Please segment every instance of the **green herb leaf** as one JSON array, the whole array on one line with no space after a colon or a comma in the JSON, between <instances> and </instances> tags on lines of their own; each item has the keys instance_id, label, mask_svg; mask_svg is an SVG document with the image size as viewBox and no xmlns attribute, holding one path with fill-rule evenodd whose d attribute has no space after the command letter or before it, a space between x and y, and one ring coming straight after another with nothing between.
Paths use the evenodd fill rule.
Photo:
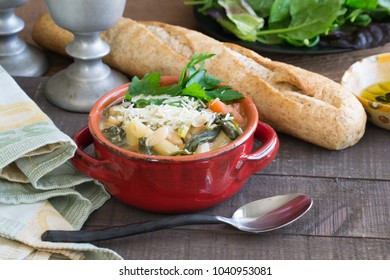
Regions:
<instances>
[{"instance_id":1,"label":"green herb leaf","mask_svg":"<svg viewBox=\"0 0 390 280\"><path fill-rule=\"evenodd\" d=\"M205 60L214 56L214 54L203 53L199 55L195 54L182 71L178 84L160 87L161 74L159 72L155 72L145 75L141 81L138 77L134 77L125 96L125 100L132 101L136 107L143 107L154 104L159 105L163 103L167 98L150 98L150 96L159 96L163 95L174 96L190 96L199 99L204 102L208 102L214 99L218 98L222 101L229 101L236 99L243 98L244 96L236 90L232 90L230 86L217 87L223 81L207 73L207 69L204 69ZM195 65L199 65L198 69Z\"/></svg>"},{"instance_id":2,"label":"green herb leaf","mask_svg":"<svg viewBox=\"0 0 390 280\"><path fill-rule=\"evenodd\" d=\"M204 53L200 54L194 54L194 55L184 68L181 74L178 84L182 86L184 88L189 78L189 77L193 76L196 71L195 65L200 64L200 66L198 69L198 71L202 69L203 69L205 60L214 56L215 56L215 54L211 54ZM186 71L189 71L190 76L188 76L188 72Z\"/></svg>"},{"instance_id":3,"label":"green herb leaf","mask_svg":"<svg viewBox=\"0 0 390 280\"><path fill-rule=\"evenodd\" d=\"M195 72L191 75L186 83L186 87L188 87L195 83L201 84L203 80L205 77L207 71L205 69L201 69Z\"/></svg>"},{"instance_id":4,"label":"green herb leaf","mask_svg":"<svg viewBox=\"0 0 390 280\"><path fill-rule=\"evenodd\" d=\"M206 90L214 89L216 87L222 82L222 80L210 74L208 75L206 75L202 81L200 83L201 86Z\"/></svg>"},{"instance_id":5,"label":"green herb leaf","mask_svg":"<svg viewBox=\"0 0 390 280\"><path fill-rule=\"evenodd\" d=\"M160 86L161 73L157 72L152 72L154 73L146 74L141 81L139 78L135 76L133 78L129 87L129 92L128 92L130 96L147 95L153 95L157 90Z\"/></svg>"},{"instance_id":6,"label":"green herb leaf","mask_svg":"<svg viewBox=\"0 0 390 280\"><path fill-rule=\"evenodd\" d=\"M179 84L184 88L182 93L183 95L192 96L207 102L212 101L210 100L218 98L222 101L228 101L236 99L243 98L244 96L236 90L231 90L231 87L217 87L223 81L210 74L207 74L207 70L203 68L206 59L211 58L215 54L207 54L205 53L197 55L195 54L186 66L182 72ZM201 64L197 70L195 66Z\"/></svg>"},{"instance_id":7,"label":"green herb leaf","mask_svg":"<svg viewBox=\"0 0 390 280\"><path fill-rule=\"evenodd\" d=\"M211 101L211 99L206 93L204 89L198 83L194 83L184 89L182 93L182 95L191 96L197 98L201 100L205 100L206 102Z\"/></svg>"},{"instance_id":8,"label":"green herb leaf","mask_svg":"<svg viewBox=\"0 0 390 280\"><path fill-rule=\"evenodd\" d=\"M183 90L181 86L177 84L173 84L175 85L170 85L158 88L155 92L154 95L165 95L176 96L181 94L182 90Z\"/></svg>"},{"instance_id":9,"label":"green herb leaf","mask_svg":"<svg viewBox=\"0 0 390 280\"><path fill-rule=\"evenodd\" d=\"M241 98L243 98L243 95L237 91L236 90L232 90L230 86L221 86L209 91L205 91L208 96L210 100L218 98L222 101L229 101Z\"/></svg>"}]
</instances>

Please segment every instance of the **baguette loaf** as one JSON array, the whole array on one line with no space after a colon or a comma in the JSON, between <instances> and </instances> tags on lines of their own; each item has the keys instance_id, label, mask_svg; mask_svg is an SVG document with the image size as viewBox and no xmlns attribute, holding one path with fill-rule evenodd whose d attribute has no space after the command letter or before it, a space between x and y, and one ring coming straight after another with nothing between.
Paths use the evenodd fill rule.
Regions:
<instances>
[{"instance_id":1,"label":"baguette loaf","mask_svg":"<svg viewBox=\"0 0 390 280\"><path fill-rule=\"evenodd\" d=\"M220 78L227 84L231 85L249 96L255 102L261 120L269 124L276 130L296 137L328 149L339 150L353 145L359 141L364 134L366 122L366 115L362 106L353 94L339 84L321 75L284 63L273 61L245 48L229 43L223 43L196 31L159 22L151 22L135 21L123 17L114 27L104 32L101 37L111 46L110 54L103 58L105 63L118 70L131 76L142 76L147 73L159 71L164 75L178 75L194 53L200 53L204 52L216 54L212 59L208 60L205 66L208 72ZM53 22L48 14L44 14L34 26L32 35L35 42L42 47L66 55L65 46L74 38L71 33L59 27Z\"/></svg>"}]
</instances>

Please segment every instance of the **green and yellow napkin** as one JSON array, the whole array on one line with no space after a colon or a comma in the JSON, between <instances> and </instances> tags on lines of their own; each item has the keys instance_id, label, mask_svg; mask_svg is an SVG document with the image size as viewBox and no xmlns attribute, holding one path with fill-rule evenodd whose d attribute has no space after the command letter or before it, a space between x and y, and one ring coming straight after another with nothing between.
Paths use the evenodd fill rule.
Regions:
<instances>
[{"instance_id":1,"label":"green and yellow napkin","mask_svg":"<svg viewBox=\"0 0 390 280\"><path fill-rule=\"evenodd\" d=\"M79 172L70 164L69 160L74 154L76 146L72 139L58 129L53 123L23 91L6 71L0 65L0 259L43 259L58 258L81 259L122 259L118 254L110 250L97 247L91 244L54 243L41 241L41 234L48 229L80 229L90 214L105 203L110 197L101 184Z\"/></svg>"}]
</instances>

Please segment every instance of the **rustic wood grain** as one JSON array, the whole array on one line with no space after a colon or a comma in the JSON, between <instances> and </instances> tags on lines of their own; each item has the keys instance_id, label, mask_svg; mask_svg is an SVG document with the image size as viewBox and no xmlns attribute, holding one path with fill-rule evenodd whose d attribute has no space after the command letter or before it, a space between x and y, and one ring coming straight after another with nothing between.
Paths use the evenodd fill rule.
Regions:
<instances>
[{"instance_id":1,"label":"rustic wood grain","mask_svg":"<svg viewBox=\"0 0 390 280\"><path fill-rule=\"evenodd\" d=\"M314 200L313 208L301 219L286 227L271 233L256 235L241 232L227 225L187 226L97 243L97 245L115 250L126 259L390 259L390 184L389 163L383 146L376 143L388 143L390 135L387 131L369 125L366 134L357 145L342 151L330 151L280 133L281 148L277 157L268 167L251 176L240 192L222 204L199 212L206 214L231 216L238 207L253 200L280 194L297 192L310 194ZM43 91L48 78L29 78L15 77L17 82L62 131L72 135L87 123L87 114L68 112L51 105L44 97ZM142 211L126 205L112 198L101 208L93 213L85 225L85 229L94 229L131 223L158 219L166 215Z\"/></svg>"},{"instance_id":2,"label":"rustic wood grain","mask_svg":"<svg viewBox=\"0 0 390 280\"><path fill-rule=\"evenodd\" d=\"M292 235L274 233L258 236L235 232L227 234L226 232L173 229L162 232L156 232L124 239L102 242L98 245L116 249L118 253L129 259L140 259L157 260L161 259L208 260L269 260L300 260L365 259L390 259L390 248L388 240L380 239L350 238L340 237L336 238L332 237Z\"/></svg>"}]
</instances>

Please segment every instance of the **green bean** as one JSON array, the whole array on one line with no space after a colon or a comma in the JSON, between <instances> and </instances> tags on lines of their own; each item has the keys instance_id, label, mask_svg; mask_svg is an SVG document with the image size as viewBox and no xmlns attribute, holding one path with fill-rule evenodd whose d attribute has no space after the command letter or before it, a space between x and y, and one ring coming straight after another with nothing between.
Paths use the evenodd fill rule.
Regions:
<instances>
[{"instance_id":1,"label":"green bean","mask_svg":"<svg viewBox=\"0 0 390 280\"><path fill-rule=\"evenodd\" d=\"M226 120L222 120L221 123L222 130L229 138L233 140L237 138L241 133L241 132L237 126L231 121Z\"/></svg>"},{"instance_id":2,"label":"green bean","mask_svg":"<svg viewBox=\"0 0 390 280\"><path fill-rule=\"evenodd\" d=\"M194 152L200 144L207 142L211 142L215 140L215 139L221 131L221 127L215 127L214 129L210 130L206 130L192 136L186 144L184 148L186 150L191 151L189 152Z\"/></svg>"},{"instance_id":3,"label":"green bean","mask_svg":"<svg viewBox=\"0 0 390 280\"><path fill-rule=\"evenodd\" d=\"M223 132L232 140L236 139L242 132L241 131L237 123L236 124L233 120L227 119L225 119L224 116L220 115L218 115L215 121L215 123L220 126L221 126Z\"/></svg>"}]
</instances>

